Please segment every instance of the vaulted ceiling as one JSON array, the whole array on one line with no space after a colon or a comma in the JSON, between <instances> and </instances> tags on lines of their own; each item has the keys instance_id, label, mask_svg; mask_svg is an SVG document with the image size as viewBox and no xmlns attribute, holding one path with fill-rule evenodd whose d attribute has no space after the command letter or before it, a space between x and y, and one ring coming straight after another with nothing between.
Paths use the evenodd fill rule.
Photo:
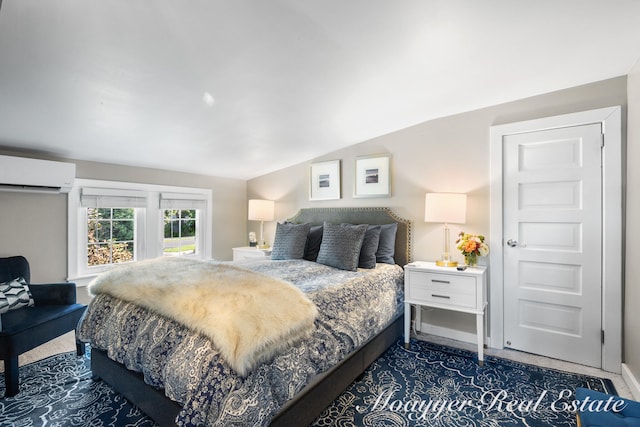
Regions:
<instances>
[{"instance_id":1,"label":"vaulted ceiling","mask_svg":"<svg viewBox=\"0 0 640 427\"><path fill-rule=\"evenodd\" d=\"M197 0L182 1L170 0L0 0L0 148L37 152L62 157L248 179L427 120L626 74L640 57L640 2L636 0Z\"/></svg>"}]
</instances>

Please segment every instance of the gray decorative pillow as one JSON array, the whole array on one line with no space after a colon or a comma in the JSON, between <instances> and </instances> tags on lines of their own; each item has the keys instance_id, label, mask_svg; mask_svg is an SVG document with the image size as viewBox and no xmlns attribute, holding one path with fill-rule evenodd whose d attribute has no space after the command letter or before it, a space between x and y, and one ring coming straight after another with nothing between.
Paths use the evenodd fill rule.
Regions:
<instances>
[{"instance_id":1,"label":"gray decorative pillow","mask_svg":"<svg viewBox=\"0 0 640 427\"><path fill-rule=\"evenodd\" d=\"M322 240L323 230L323 226L319 226L312 226L308 235L305 250L304 259L306 260L316 262Z\"/></svg>"},{"instance_id":2,"label":"gray decorative pillow","mask_svg":"<svg viewBox=\"0 0 640 427\"><path fill-rule=\"evenodd\" d=\"M376 253L378 249L381 230L381 225L369 225L365 233L359 257L359 267L369 269L375 268L376 264Z\"/></svg>"},{"instance_id":3,"label":"gray decorative pillow","mask_svg":"<svg viewBox=\"0 0 640 427\"><path fill-rule=\"evenodd\" d=\"M376 261L377 263L376 254L378 248L381 231L381 225L368 225L367 230L366 230L360 252L358 267L361 268L371 269L376 267ZM349 225L353 224L343 223L342 226Z\"/></svg>"},{"instance_id":4,"label":"gray decorative pillow","mask_svg":"<svg viewBox=\"0 0 640 427\"><path fill-rule=\"evenodd\" d=\"M352 271L357 271L359 259L364 236L368 226L367 224L355 225L344 224L340 225L324 222L323 233L320 249L317 260L318 263L345 270Z\"/></svg>"},{"instance_id":5,"label":"gray decorative pillow","mask_svg":"<svg viewBox=\"0 0 640 427\"><path fill-rule=\"evenodd\" d=\"M20 277L7 282L0 283L0 315L11 310L34 305L34 301L25 278Z\"/></svg>"},{"instance_id":6,"label":"gray decorative pillow","mask_svg":"<svg viewBox=\"0 0 640 427\"><path fill-rule=\"evenodd\" d=\"M391 224L386 224L381 226L381 232L377 251L376 252L376 258L378 263L382 263L395 264L394 256L395 254L395 243L397 231L397 223L393 223Z\"/></svg>"},{"instance_id":7,"label":"gray decorative pillow","mask_svg":"<svg viewBox=\"0 0 640 427\"><path fill-rule=\"evenodd\" d=\"M311 226L310 224L299 224L285 223L287 224L278 223L277 226L271 256L271 260L302 259L304 255L307 239Z\"/></svg>"}]
</instances>

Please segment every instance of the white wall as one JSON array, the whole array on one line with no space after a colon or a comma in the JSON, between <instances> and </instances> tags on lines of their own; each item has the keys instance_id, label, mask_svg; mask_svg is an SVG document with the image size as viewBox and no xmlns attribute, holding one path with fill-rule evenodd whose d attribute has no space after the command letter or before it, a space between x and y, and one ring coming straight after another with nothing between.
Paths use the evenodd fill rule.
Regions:
<instances>
[{"instance_id":1,"label":"white wall","mask_svg":"<svg viewBox=\"0 0 640 427\"><path fill-rule=\"evenodd\" d=\"M637 313L640 302L640 260L640 247L635 243L640 233L640 223L638 219L640 215L640 168L636 167L640 159L640 62L638 62L628 76L628 122L626 175L627 179L626 196L626 241L630 243L626 245L625 282L624 347L624 362L636 380L640 381L640 318ZM634 390L636 399L640 399L640 390Z\"/></svg>"},{"instance_id":2,"label":"white wall","mask_svg":"<svg viewBox=\"0 0 640 427\"><path fill-rule=\"evenodd\" d=\"M462 192L468 194L467 224L450 226L452 238L460 230L489 235L489 127L496 125L617 105L626 106L626 76L616 78L426 122L334 152L312 161L342 159L342 200L314 202L308 201L308 171L311 161L248 181L248 197L262 197L276 200L276 219L281 220L293 215L300 207L327 206L391 206L400 216L414 220L413 258L419 260L432 260L438 258L442 250L442 225L424 222L424 197L426 192ZM377 199L357 199L352 196L355 157L379 153L390 153L392 157L392 197ZM433 324L473 333L475 326L473 317L435 311L426 314ZM276 223L265 226L265 233L272 239ZM249 229L257 230L258 224L248 223ZM462 260L460 253L454 253L454 259ZM490 246L500 243L487 241Z\"/></svg>"}]
</instances>

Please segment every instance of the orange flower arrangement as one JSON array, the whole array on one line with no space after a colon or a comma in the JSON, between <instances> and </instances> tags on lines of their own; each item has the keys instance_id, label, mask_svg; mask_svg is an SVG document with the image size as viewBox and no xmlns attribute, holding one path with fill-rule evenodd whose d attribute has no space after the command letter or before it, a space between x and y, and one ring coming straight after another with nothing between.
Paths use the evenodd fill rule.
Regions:
<instances>
[{"instance_id":1,"label":"orange flower arrangement","mask_svg":"<svg viewBox=\"0 0 640 427\"><path fill-rule=\"evenodd\" d=\"M489 251L488 245L484 243L485 237L482 235L477 235L460 232L457 240L456 241L458 250L460 250L464 257L467 265L475 265L477 256L484 256L488 255Z\"/></svg>"}]
</instances>

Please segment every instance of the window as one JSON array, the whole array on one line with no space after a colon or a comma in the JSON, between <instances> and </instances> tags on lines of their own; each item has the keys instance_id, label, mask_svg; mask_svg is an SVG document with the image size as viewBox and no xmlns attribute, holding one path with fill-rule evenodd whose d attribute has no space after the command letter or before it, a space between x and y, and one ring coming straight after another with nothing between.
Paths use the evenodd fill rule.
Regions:
<instances>
[{"instance_id":1,"label":"window","mask_svg":"<svg viewBox=\"0 0 640 427\"><path fill-rule=\"evenodd\" d=\"M176 256L195 255L197 251L196 239L197 235L197 210L175 210L169 209L164 211L164 228L163 251L163 256Z\"/></svg>"},{"instance_id":2,"label":"window","mask_svg":"<svg viewBox=\"0 0 640 427\"><path fill-rule=\"evenodd\" d=\"M80 188L80 217L86 228L86 233L81 233L85 245L80 252L84 259L81 263L82 270L89 271L93 270L99 272L103 267L115 264L136 261L140 242L137 231L143 223L145 209L149 202L147 192L136 190L90 187Z\"/></svg>"},{"instance_id":3,"label":"window","mask_svg":"<svg viewBox=\"0 0 640 427\"><path fill-rule=\"evenodd\" d=\"M135 257L135 210L131 208L87 208L87 220L88 224L87 237L87 263L88 267L133 261Z\"/></svg>"},{"instance_id":4,"label":"window","mask_svg":"<svg viewBox=\"0 0 640 427\"><path fill-rule=\"evenodd\" d=\"M206 208L207 204L202 195L196 194L175 193L163 192L160 196L160 206L163 210L164 225L163 244L163 256L198 256L199 252L200 220L201 214Z\"/></svg>"},{"instance_id":5,"label":"window","mask_svg":"<svg viewBox=\"0 0 640 427\"><path fill-rule=\"evenodd\" d=\"M86 284L97 274L116 264L132 262L164 256L185 256L202 259L210 259L212 246L211 225L212 221L211 190L196 188L167 186L81 179L77 179L68 197L69 211L69 278L81 286Z\"/></svg>"}]
</instances>

